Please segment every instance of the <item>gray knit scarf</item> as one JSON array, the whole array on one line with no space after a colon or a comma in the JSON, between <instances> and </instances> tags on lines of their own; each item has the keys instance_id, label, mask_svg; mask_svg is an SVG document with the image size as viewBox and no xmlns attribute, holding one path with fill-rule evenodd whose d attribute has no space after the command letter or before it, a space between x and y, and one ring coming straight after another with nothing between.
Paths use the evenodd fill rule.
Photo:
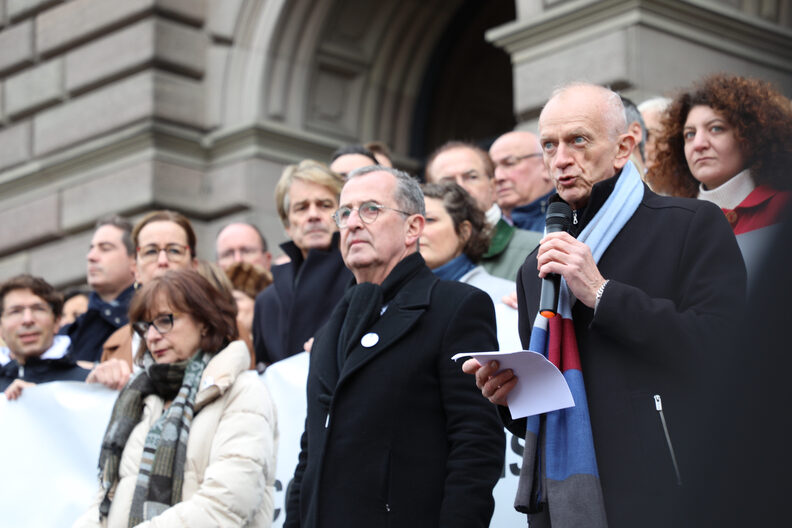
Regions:
<instances>
[{"instance_id":1,"label":"gray knit scarf","mask_svg":"<svg viewBox=\"0 0 792 528\"><path fill-rule=\"evenodd\" d=\"M171 364L157 364L147 351L144 357L144 367L119 394L102 445L99 462L100 477L106 494L100 506L100 518L108 515L111 503L110 492L118 479L118 470L123 450L133 429L140 422L145 396L156 394L164 400L173 402L152 427L146 437L136 486L130 511L129 526L134 526L159 514L171 506L181 501L181 496L188 435L194 414L194 404L203 371L212 355L198 351L191 359Z\"/></svg>"}]
</instances>

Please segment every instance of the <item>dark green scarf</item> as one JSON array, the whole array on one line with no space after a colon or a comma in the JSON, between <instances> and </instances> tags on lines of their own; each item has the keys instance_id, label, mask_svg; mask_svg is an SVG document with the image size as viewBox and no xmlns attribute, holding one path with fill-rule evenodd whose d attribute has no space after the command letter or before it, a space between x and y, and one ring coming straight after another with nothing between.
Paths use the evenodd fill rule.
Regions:
<instances>
[{"instance_id":1,"label":"dark green scarf","mask_svg":"<svg viewBox=\"0 0 792 528\"><path fill-rule=\"evenodd\" d=\"M144 367L118 395L102 445L99 461L100 478L106 495L100 506L100 517L106 517L111 506L110 491L118 480L118 473L122 452L134 427L140 422L145 397L154 394L172 403L151 428L146 438L135 491L130 512L129 526L133 526L153 517L180 501L188 436L193 415L193 408L202 373L211 356L199 350L191 359L171 364L156 364L148 351L144 357Z\"/></svg>"}]
</instances>

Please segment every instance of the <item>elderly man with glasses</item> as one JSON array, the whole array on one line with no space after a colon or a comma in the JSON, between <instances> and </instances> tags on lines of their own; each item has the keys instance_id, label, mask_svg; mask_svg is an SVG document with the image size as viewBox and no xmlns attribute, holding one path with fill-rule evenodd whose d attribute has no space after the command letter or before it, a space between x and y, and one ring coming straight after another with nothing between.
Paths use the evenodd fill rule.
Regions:
<instances>
[{"instance_id":1,"label":"elderly man with glasses","mask_svg":"<svg viewBox=\"0 0 792 528\"><path fill-rule=\"evenodd\" d=\"M494 407L478 396L476 387L450 358L456 353L497 349L493 303L487 294L466 284L439 280L426 265L417 248L425 222L423 195L416 181L402 171L381 167L367 167L350 172L333 219L340 230L340 252L357 283L348 288L327 322L317 333L311 354L307 386L307 415L298 466L287 499L286 527L397 526L447 526L488 527L494 507L492 491L501 473L505 443Z\"/></svg>"},{"instance_id":2,"label":"elderly man with glasses","mask_svg":"<svg viewBox=\"0 0 792 528\"><path fill-rule=\"evenodd\" d=\"M495 140L490 148L489 153L495 165L496 200L502 211L504 219L516 227L523 229L542 232L545 226L545 217L547 202L553 191L553 183L544 164L539 140L535 134L525 131L513 131L502 135Z\"/></svg>"},{"instance_id":3,"label":"elderly man with glasses","mask_svg":"<svg viewBox=\"0 0 792 528\"><path fill-rule=\"evenodd\" d=\"M59 325L63 304L63 297L49 284L41 278L28 275L19 275L8 280L0 286L0 334L7 345L12 359L0 368L0 391L4 391L7 398L12 401L20 396L24 388L38 383L63 380L84 381L89 371L79 367L71 356L62 356L62 344L57 342L55 334Z\"/></svg>"}]
</instances>

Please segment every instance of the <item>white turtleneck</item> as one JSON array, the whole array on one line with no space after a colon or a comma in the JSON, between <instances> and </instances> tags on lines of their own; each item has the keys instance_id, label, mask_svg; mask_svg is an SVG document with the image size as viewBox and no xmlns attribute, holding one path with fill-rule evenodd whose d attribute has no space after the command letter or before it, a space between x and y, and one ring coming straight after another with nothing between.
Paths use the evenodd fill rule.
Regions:
<instances>
[{"instance_id":1,"label":"white turtleneck","mask_svg":"<svg viewBox=\"0 0 792 528\"><path fill-rule=\"evenodd\" d=\"M498 221L502 217L502 212L499 206L495 203L493 203L492 207L485 212L486 222L493 226L496 225Z\"/></svg>"},{"instance_id":2,"label":"white turtleneck","mask_svg":"<svg viewBox=\"0 0 792 528\"><path fill-rule=\"evenodd\" d=\"M699 187L698 199L709 201L714 203L723 209L734 209L757 187L751 176L749 169L745 169L723 184L712 190L706 190L701 183Z\"/></svg>"}]
</instances>

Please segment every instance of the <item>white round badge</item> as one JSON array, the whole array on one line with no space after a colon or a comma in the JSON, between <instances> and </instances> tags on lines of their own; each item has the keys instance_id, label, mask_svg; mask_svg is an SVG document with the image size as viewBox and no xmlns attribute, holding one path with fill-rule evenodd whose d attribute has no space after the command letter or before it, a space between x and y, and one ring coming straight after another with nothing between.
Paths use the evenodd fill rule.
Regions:
<instances>
[{"instance_id":1,"label":"white round badge","mask_svg":"<svg viewBox=\"0 0 792 528\"><path fill-rule=\"evenodd\" d=\"M374 333L366 333L361 339L361 346L368 348L375 346L378 342L379 338L378 334Z\"/></svg>"}]
</instances>

